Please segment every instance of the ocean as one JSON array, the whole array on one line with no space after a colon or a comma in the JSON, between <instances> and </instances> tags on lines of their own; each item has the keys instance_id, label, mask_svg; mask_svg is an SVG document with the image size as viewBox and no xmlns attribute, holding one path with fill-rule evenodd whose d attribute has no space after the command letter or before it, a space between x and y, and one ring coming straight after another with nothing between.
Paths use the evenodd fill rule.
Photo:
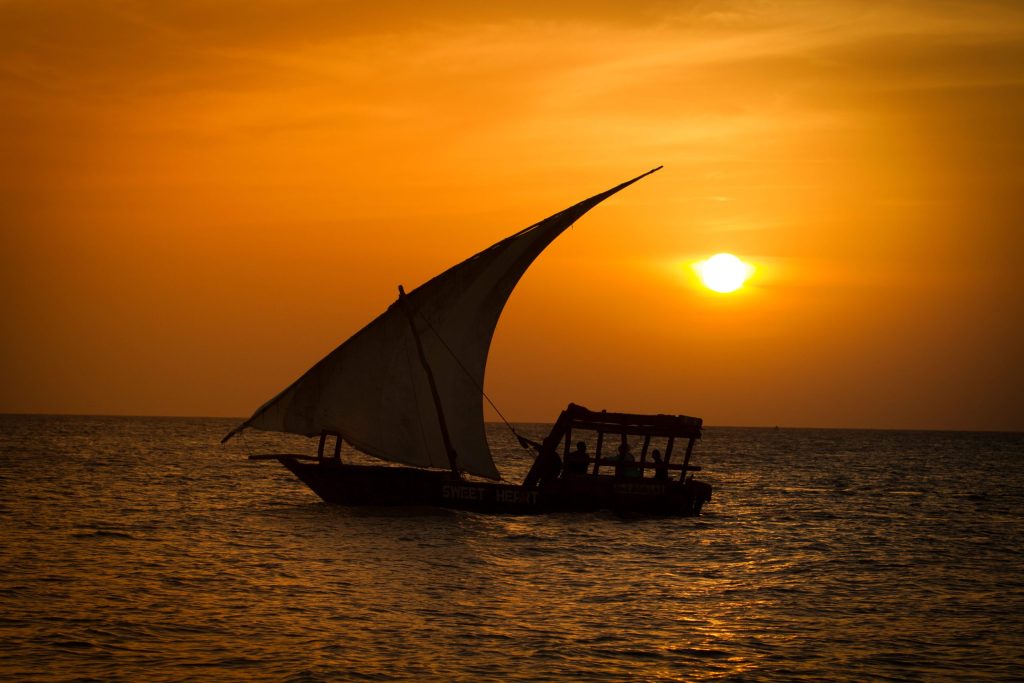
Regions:
<instances>
[{"instance_id":1,"label":"ocean","mask_svg":"<svg viewBox=\"0 0 1024 683\"><path fill-rule=\"evenodd\" d=\"M221 447L219 440L236 422L220 419L0 416L0 679L16 681L563 681L1021 680L1024 676L1024 434L788 429L708 428L693 457L715 493L699 518L624 518L611 513L502 516L424 509L348 509L324 504L276 462L247 462L247 453L315 448L315 441L254 433ZM503 426L492 425L489 435L499 467L509 480L519 481L531 461ZM522 425L522 432L537 438L547 426Z\"/></svg>"}]
</instances>

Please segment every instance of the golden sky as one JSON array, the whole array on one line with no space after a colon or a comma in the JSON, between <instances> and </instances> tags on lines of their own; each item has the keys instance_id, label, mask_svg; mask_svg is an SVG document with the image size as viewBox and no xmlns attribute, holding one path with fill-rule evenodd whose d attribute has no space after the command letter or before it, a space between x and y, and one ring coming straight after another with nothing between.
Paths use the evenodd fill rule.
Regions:
<instances>
[{"instance_id":1,"label":"golden sky","mask_svg":"<svg viewBox=\"0 0 1024 683\"><path fill-rule=\"evenodd\" d=\"M1019 280L1024 224L1024 9L1020 2L677 2L359 3L299 0L141 2L0 0L0 412L245 416L393 302L399 282L409 289L513 231L662 163L666 168L598 207L543 254L513 294L492 345L486 390L511 420L551 421L569 400L597 409L702 415L709 424L1024 430L1024 291ZM697 285L688 264L726 250L758 268L746 287L734 294L714 294Z\"/></svg>"}]
</instances>

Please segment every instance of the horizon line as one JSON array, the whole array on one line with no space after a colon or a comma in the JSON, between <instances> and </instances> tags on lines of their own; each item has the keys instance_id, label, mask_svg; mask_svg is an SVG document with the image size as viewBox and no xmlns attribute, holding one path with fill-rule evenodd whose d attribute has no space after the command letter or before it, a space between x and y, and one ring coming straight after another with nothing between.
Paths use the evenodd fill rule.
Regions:
<instances>
[{"instance_id":1,"label":"horizon line","mask_svg":"<svg viewBox=\"0 0 1024 683\"><path fill-rule=\"evenodd\" d=\"M1009 434L1024 434L1024 429L998 429L935 427L860 427L838 426L801 426L777 424L749 425L727 424L703 424L703 428L720 429L807 430L861 431L922 432L943 432ZM44 417L99 418L135 418L181 420L219 420L243 422L246 418L239 416L167 415L139 414L73 413L29 412L0 412L0 417ZM509 424L526 425L550 425L554 422L509 420ZM505 424L500 420L484 420L485 424ZM289 434L287 431L275 433ZM297 433L292 436L303 436Z\"/></svg>"}]
</instances>

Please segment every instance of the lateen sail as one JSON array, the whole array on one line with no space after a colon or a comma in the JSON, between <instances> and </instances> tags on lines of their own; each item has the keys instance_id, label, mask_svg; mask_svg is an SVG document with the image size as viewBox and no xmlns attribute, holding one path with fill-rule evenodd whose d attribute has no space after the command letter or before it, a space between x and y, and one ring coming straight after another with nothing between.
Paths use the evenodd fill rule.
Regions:
<instances>
[{"instance_id":1,"label":"lateen sail","mask_svg":"<svg viewBox=\"0 0 1024 683\"><path fill-rule=\"evenodd\" d=\"M361 451L381 459L423 467L448 468L449 462L425 371L418 356L409 316L397 303L342 344L227 435L226 440L246 428L315 436L324 431L337 433ZM653 170L573 206L511 236L455 266L408 293L406 299L436 385L460 470L492 479L499 479L484 433L482 391L487 354L501 312L511 292L530 264L555 238L598 203L658 169Z\"/></svg>"}]
</instances>

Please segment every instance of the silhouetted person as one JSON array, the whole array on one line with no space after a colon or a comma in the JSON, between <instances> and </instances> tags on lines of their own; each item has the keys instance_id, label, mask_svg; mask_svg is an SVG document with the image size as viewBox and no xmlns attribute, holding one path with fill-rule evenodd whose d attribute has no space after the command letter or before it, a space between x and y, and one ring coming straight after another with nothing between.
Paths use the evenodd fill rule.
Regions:
<instances>
[{"instance_id":1,"label":"silhouetted person","mask_svg":"<svg viewBox=\"0 0 1024 683\"><path fill-rule=\"evenodd\" d=\"M668 463L664 461L661 457L660 451L657 449L652 450L652 456L655 466L655 473L654 478L657 480L668 480Z\"/></svg>"},{"instance_id":2,"label":"silhouetted person","mask_svg":"<svg viewBox=\"0 0 1024 683\"><path fill-rule=\"evenodd\" d=\"M565 472L572 474L586 474L589 462L589 457L586 451L586 443L580 440L576 445L576 450L569 453L565 459Z\"/></svg>"},{"instance_id":3,"label":"silhouetted person","mask_svg":"<svg viewBox=\"0 0 1024 683\"><path fill-rule=\"evenodd\" d=\"M631 452L628 443L624 442L619 446L616 469L616 477L637 478L642 476L642 470L635 466L635 459Z\"/></svg>"},{"instance_id":4,"label":"silhouetted person","mask_svg":"<svg viewBox=\"0 0 1024 683\"><path fill-rule=\"evenodd\" d=\"M524 488L532 488L540 483L545 483L556 479L562 471L562 461L554 449L525 438L518 435L519 443L525 448L532 447L538 452L537 456L523 483Z\"/></svg>"}]
</instances>

